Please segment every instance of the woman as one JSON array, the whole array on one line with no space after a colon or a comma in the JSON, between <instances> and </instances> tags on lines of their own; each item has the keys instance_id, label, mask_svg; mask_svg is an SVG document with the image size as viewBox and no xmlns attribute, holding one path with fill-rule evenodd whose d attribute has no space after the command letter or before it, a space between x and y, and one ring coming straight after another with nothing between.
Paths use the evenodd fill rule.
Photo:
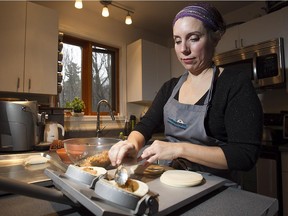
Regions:
<instances>
[{"instance_id":1,"label":"woman","mask_svg":"<svg viewBox=\"0 0 288 216\"><path fill-rule=\"evenodd\" d=\"M225 24L222 17L216 8L206 3L201 3L186 7L177 14L173 22L173 33L177 57L187 71L180 78L173 78L163 85L146 114L131 133L126 141L122 141L114 145L109 152L109 155L112 165L119 165L125 157L136 157L138 152L151 137L153 130L164 124L167 141L156 140L144 150L139 158L146 159L149 164L159 160L168 160L174 168L208 172L236 181L235 170L249 170L254 166L257 160L262 133L262 108L249 76L245 72L215 67L212 60L215 48L225 31Z\"/></svg>"}]
</instances>

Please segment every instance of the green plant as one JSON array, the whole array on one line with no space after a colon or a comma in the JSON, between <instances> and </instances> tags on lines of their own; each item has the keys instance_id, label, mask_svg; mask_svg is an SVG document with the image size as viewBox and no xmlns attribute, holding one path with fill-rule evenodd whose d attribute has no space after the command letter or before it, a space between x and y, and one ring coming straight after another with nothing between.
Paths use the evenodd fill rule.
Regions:
<instances>
[{"instance_id":1,"label":"green plant","mask_svg":"<svg viewBox=\"0 0 288 216\"><path fill-rule=\"evenodd\" d=\"M66 102L65 107L66 108L72 108L72 106L71 102Z\"/></svg>"},{"instance_id":2,"label":"green plant","mask_svg":"<svg viewBox=\"0 0 288 216\"><path fill-rule=\"evenodd\" d=\"M71 102L67 102L66 104L66 108L72 108L74 112L79 113L80 113L85 109L85 105L84 101L79 98L80 97L75 97Z\"/></svg>"}]
</instances>

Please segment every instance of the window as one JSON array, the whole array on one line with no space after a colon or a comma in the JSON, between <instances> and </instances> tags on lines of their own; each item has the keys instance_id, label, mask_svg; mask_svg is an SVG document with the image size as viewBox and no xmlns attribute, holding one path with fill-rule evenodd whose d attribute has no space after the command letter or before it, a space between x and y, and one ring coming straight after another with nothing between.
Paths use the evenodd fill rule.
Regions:
<instances>
[{"instance_id":1,"label":"window","mask_svg":"<svg viewBox=\"0 0 288 216\"><path fill-rule=\"evenodd\" d=\"M118 49L95 43L64 35L63 44L63 68L62 72L63 76L63 89L59 96L60 107L65 107L66 102L72 101L74 97L81 97L86 106L85 111L85 115L95 115L97 111L96 108L99 101L105 98L110 103L114 112L119 113L118 91L119 93L118 84L118 71L119 53ZM108 107L101 107L101 114L108 114Z\"/></svg>"}]
</instances>

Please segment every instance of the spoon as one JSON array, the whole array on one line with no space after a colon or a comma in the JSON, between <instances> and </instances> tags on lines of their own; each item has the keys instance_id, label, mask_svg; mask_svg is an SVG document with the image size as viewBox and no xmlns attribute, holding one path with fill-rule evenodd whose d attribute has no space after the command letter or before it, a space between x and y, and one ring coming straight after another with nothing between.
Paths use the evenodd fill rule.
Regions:
<instances>
[{"instance_id":1,"label":"spoon","mask_svg":"<svg viewBox=\"0 0 288 216\"><path fill-rule=\"evenodd\" d=\"M128 171L122 164L118 166L115 173L114 178L115 182L120 186L121 186L125 185L129 177Z\"/></svg>"}]
</instances>

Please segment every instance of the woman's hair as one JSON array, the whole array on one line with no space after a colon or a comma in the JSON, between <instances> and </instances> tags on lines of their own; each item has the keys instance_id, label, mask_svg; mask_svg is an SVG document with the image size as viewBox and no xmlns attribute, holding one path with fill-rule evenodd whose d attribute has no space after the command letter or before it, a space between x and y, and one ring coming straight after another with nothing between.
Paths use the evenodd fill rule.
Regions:
<instances>
[{"instance_id":1,"label":"woman's hair","mask_svg":"<svg viewBox=\"0 0 288 216\"><path fill-rule=\"evenodd\" d=\"M221 14L220 13L214 6L206 2L202 2L204 3L196 3L192 5L186 7L181 10L175 17L173 21L173 27L174 25L178 19L185 17L192 17L202 21L203 24L205 28L206 28L210 38L214 41L219 41L226 30L226 25Z\"/></svg>"}]
</instances>

